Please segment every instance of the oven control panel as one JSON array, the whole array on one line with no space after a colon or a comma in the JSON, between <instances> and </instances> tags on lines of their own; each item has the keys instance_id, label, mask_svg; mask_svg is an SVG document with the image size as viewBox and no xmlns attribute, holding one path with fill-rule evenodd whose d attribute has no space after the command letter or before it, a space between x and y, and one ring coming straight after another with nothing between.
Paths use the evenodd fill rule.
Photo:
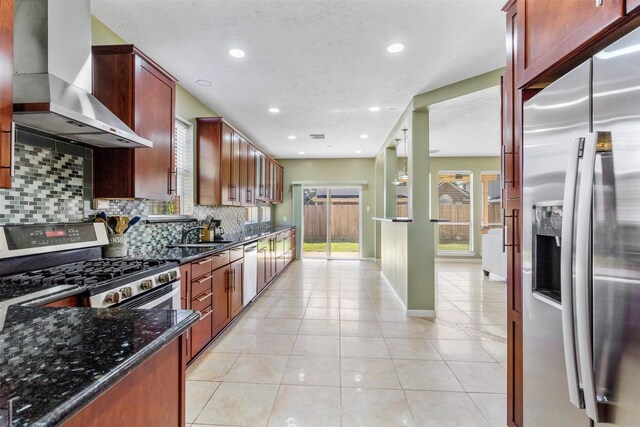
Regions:
<instances>
[{"instance_id":1,"label":"oven control panel","mask_svg":"<svg viewBox=\"0 0 640 427\"><path fill-rule=\"evenodd\" d=\"M180 278L179 268L174 268L162 273L153 275L137 280L131 282L123 286L118 286L113 289L94 295L90 297L90 303L91 307L100 308L106 308L138 296L157 287L179 280Z\"/></svg>"},{"instance_id":2,"label":"oven control panel","mask_svg":"<svg viewBox=\"0 0 640 427\"><path fill-rule=\"evenodd\" d=\"M108 240L105 227L100 223L67 223L65 224L47 224L9 225L0 227L0 259L65 250L100 246L108 244Z\"/></svg>"}]
</instances>

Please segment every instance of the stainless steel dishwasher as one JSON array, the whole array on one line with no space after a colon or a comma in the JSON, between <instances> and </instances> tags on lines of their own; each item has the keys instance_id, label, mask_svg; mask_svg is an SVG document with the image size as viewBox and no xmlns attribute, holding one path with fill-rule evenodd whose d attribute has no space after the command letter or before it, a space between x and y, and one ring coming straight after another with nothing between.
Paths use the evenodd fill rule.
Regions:
<instances>
[{"instance_id":1,"label":"stainless steel dishwasher","mask_svg":"<svg viewBox=\"0 0 640 427\"><path fill-rule=\"evenodd\" d=\"M257 243L252 243L244 246L244 256L243 279L243 303L245 306L254 299L257 293L257 266L258 262L257 249Z\"/></svg>"}]
</instances>

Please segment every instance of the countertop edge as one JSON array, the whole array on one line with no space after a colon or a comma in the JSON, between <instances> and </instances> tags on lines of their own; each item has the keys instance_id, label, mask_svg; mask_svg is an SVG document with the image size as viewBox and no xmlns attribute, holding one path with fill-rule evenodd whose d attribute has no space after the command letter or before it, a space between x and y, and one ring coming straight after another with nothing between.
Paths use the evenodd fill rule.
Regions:
<instances>
[{"instance_id":1,"label":"countertop edge","mask_svg":"<svg viewBox=\"0 0 640 427\"><path fill-rule=\"evenodd\" d=\"M390 222L405 223L409 223L414 221L410 218L399 218L391 217L387 218L377 217L372 217L373 220L384 222Z\"/></svg>"},{"instance_id":2,"label":"countertop edge","mask_svg":"<svg viewBox=\"0 0 640 427\"><path fill-rule=\"evenodd\" d=\"M195 255L184 257L179 260L178 261L180 265L183 265L194 261L229 249L237 246L249 244L270 236L297 228L294 226L282 226L283 228L266 234L254 237L249 239L225 244L221 244L221 245L208 251L205 251Z\"/></svg>"},{"instance_id":3,"label":"countertop edge","mask_svg":"<svg viewBox=\"0 0 640 427\"><path fill-rule=\"evenodd\" d=\"M45 416L39 419L35 424L43 426L56 425L70 418L105 391L114 385L128 374L187 330L200 319L200 315L197 311L189 310L181 310L193 312L188 317L178 324L164 332L161 336L121 364L110 373L96 380L93 384L72 397L66 401L59 407L55 409Z\"/></svg>"}]
</instances>

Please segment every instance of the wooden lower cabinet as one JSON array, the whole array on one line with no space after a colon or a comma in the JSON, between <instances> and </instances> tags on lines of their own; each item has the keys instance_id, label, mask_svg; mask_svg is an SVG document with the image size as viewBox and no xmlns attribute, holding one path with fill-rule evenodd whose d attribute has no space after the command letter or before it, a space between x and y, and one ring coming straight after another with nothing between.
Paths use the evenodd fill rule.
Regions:
<instances>
[{"instance_id":1,"label":"wooden lower cabinet","mask_svg":"<svg viewBox=\"0 0 640 427\"><path fill-rule=\"evenodd\" d=\"M229 296L230 314L232 319L240 313L243 308L243 297L242 288L244 259L240 259L229 265Z\"/></svg>"},{"instance_id":2,"label":"wooden lower cabinet","mask_svg":"<svg viewBox=\"0 0 640 427\"><path fill-rule=\"evenodd\" d=\"M181 267L182 281L189 284L189 308L200 311L202 318L197 324L193 326L187 336L190 340L188 357L191 361L243 310L244 246L240 245ZM259 294L295 257L295 232L288 230L281 233L258 240L257 290ZM193 279L194 271L200 276ZM213 271L206 270L211 267ZM282 249L279 253L278 248Z\"/></svg>"},{"instance_id":3,"label":"wooden lower cabinet","mask_svg":"<svg viewBox=\"0 0 640 427\"><path fill-rule=\"evenodd\" d=\"M183 338L180 337L169 344L132 371L67 420L61 424L66 427L98 427L117 426L140 427L176 427L185 425L185 384L183 356Z\"/></svg>"},{"instance_id":4,"label":"wooden lower cabinet","mask_svg":"<svg viewBox=\"0 0 640 427\"><path fill-rule=\"evenodd\" d=\"M212 338L216 335L230 322L231 318L229 300L229 279L230 273L228 267L221 267L213 272L213 298L212 307L213 311L212 318Z\"/></svg>"}]
</instances>

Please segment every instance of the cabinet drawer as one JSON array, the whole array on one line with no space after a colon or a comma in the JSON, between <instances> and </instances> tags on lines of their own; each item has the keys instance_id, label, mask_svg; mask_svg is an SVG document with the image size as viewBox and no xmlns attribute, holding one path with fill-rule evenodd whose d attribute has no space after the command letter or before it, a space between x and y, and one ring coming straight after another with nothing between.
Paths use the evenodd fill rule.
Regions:
<instances>
[{"instance_id":1,"label":"cabinet drawer","mask_svg":"<svg viewBox=\"0 0 640 427\"><path fill-rule=\"evenodd\" d=\"M212 337L212 322L211 317L212 311L210 306L201 313L202 316L199 322L192 326L191 331L191 356L194 356L210 342Z\"/></svg>"},{"instance_id":2,"label":"cabinet drawer","mask_svg":"<svg viewBox=\"0 0 640 427\"><path fill-rule=\"evenodd\" d=\"M192 310L196 310L202 313L209 307L212 306L212 291L210 288L208 291L197 297L193 297L191 304Z\"/></svg>"},{"instance_id":3,"label":"cabinet drawer","mask_svg":"<svg viewBox=\"0 0 640 427\"><path fill-rule=\"evenodd\" d=\"M194 280L191 284L191 297L194 299L207 291L210 292L212 287L212 276L210 271L207 275L199 279Z\"/></svg>"},{"instance_id":4,"label":"cabinet drawer","mask_svg":"<svg viewBox=\"0 0 640 427\"><path fill-rule=\"evenodd\" d=\"M244 257L244 247L242 246L238 246L240 247L233 248L229 250L229 262L233 262Z\"/></svg>"},{"instance_id":5,"label":"cabinet drawer","mask_svg":"<svg viewBox=\"0 0 640 427\"><path fill-rule=\"evenodd\" d=\"M205 275L210 275L212 269L212 257L208 257L201 260L193 262L191 265L192 278L195 279L199 278ZM196 294L191 294L194 295Z\"/></svg>"},{"instance_id":6,"label":"cabinet drawer","mask_svg":"<svg viewBox=\"0 0 640 427\"><path fill-rule=\"evenodd\" d=\"M224 252L217 253L211 256L213 260L212 265L212 270L215 270L226 265L230 263L229 255L229 251L222 251Z\"/></svg>"}]
</instances>

